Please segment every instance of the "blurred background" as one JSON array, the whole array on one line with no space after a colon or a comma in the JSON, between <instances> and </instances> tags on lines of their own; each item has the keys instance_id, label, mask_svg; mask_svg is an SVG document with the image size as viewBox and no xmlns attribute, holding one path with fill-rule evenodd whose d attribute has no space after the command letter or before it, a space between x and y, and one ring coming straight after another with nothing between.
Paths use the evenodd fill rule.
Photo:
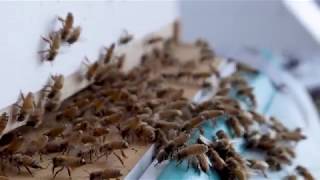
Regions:
<instances>
[{"instance_id":1,"label":"blurred background","mask_svg":"<svg viewBox=\"0 0 320 180\"><path fill-rule=\"evenodd\" d=\"M278 72L287 72L295 77L312 95L316 103L319 104L320 88L320 53L320 0L284 0L278 1L256 0L232 1L224 1L199 1L195 3L192 1L183 1L178 3L179 15L183 23L183 34L185 39L193 40L201 35L203 38L208 39L217 53L232 58L250 63L264 71L272 71L267 73L276 81L281 81L281 77Z\"/></svg>"}]
</instances>

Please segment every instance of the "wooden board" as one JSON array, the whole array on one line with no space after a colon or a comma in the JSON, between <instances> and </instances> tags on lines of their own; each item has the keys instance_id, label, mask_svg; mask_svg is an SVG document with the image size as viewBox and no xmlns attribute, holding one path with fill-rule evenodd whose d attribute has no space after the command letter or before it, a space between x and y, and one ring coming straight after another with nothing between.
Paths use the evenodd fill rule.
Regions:
<instances>
[{"instance_id":1,"label":"wooden board","mask_svg":"<svg viewBox=\"0 0 320 180\"><path fill-rule=\"evenodd\" d=\"M129 147L132 147L136 150L129 149L124 151L128 157L124 159L124 167L114 155L110 155L107 160L104 157L97 161L91 164L87 164L78 168L72 170L72 178L77 180L88 179L88 172L90 172L104 169L105 168L120 168L124 176L122 177L123 179L127 173L131 170L142 156L148 149L150 145L138 144L134 144ZM51 164L51 158L57 154L52 154L44 156L44 160L41 162L42 166L47 167L46 169L33 171L33 177L28 174L26 170L22 166L22 170L20 174L17 174L15 169L9 169L7 175L12 179L22 180L37 179L45 180L46 179L52 179ZM199 56L199 50L193 46L185 44L178 47L174 47L174 55L182 61L187 61L197 59ZM137 65L140 59L141 55L145 50L143 45L134 43L132 44L138 47L132 48L131 57L127 59L125 66L125 70L128 70ZM186 96L191 99L199 89L200 85L193 85L185 83L168 82L168 85L174 87L183 88ZM69 179L68 174L66 168L55 178L58 180ZM117 133L112 133L106 138L106 142L122 138ZM208 68L207 64L201 66L197 66L198 70L204 70ZM31 133L30 138L36 138ZM169 67L168 72L172 71ZM119 52L124 51L120 49ZM40 157L34 157L37 159ZM50 127L50 125L46 127Z\"/></svg>"}]
</instances>

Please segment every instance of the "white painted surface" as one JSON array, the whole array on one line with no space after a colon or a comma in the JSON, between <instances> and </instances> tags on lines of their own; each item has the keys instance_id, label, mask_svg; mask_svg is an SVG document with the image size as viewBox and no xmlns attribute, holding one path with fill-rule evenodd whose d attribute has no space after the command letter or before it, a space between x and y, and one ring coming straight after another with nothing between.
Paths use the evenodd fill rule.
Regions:
<instances>
[{"instance_id":1,"label":"white painted surface","mask_svg":"<svg viewBox=\"0 0 320 180\"><path fill-rule=\"evenodd\" d=\"M50 74L62 73L67 76L78 70L86 55L93 61L97 58L104 46L108 46L111 42L116 41L123 29L127 29L139 38L151 32L156 31L172 22L176 17L175 1L170 1L162 2L158 1L152 2L143 1L139 2L119 1L95 2L66 2L56 1L50 2L0 2L0 19L1 23L0 34L0 44L3 46L0 49L1 58L0 63L0 80L2 83L1 88L0 109L16 101L19 92L38 91L46 82ZM48 34L53 28L58 29L60 25L56 18L59 15L64 17L68 11L73 13L75 17L75 25L81 25L83 29L80 41L69 47L64 45L60 50L60 53L53 63L40 63L39 58L38 51L44 49L40 36Z\"/></svg>"},{"instance_id":2,"label":"white painted surface","mask_svg":"<svg viewBox=\"0 0 320 180\"><path fill-rule=\"evenodd\" d=\"M267 1L269 0L243 0L245 1L229 0L225 1L219 0L214 1L199 1L195 3L194 1L182 1L179 5L179 9L182 22L184 26L183 36L191 41L200 36L209 40L213 47L218 51L226 55L230 52L246 47L265 48L273 50L277 52L283 52L300 57L308 58L320 54L320 48L319 43L310 32L311 29L304 27L305 23L302 24L292 12L283 1L277 0ZM308 25L313 22L317 22L317 18L319 13L314 13L317 7L313 7L311 13L310 8L310 0L297 1L289 0L291 4L294 4L295 9L299 9L301 13L308 15L306 21ZM320 31L318 23L316 23L312 30L313 32ZM307 8L308 12L305 11Z\"/></svg>"}]
</instances>

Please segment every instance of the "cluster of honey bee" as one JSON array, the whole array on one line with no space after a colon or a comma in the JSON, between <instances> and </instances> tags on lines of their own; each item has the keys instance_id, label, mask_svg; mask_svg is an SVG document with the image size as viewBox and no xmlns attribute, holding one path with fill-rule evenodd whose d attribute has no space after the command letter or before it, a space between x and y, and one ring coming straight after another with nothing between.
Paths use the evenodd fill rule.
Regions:
<instances>
[{"instance_id":1,"label":"cluster of honey bee","mask_svg":"<svg viewBox=\"0 0 320 180\"><path fill-rule=\"evenodd\" d=\"M61 43L66 43L70 45L74 43L79 40L81 32L81 27L79 26L74 27L74 17L72 13L68 12L66 18L58 17L58 20L62 23L62 27L58 31L54 31L50 33L48 38L46 37L42 37L42 38L45 42L49 44L49 48L46 50L39 51L40 54L46 53L43 57L46 61L54 61L59 52L60 46L61 48Z\"/></svg>"},{"instance_id":2,"label":"cluster of honey bee","mask_svg":"<svg viewBox=\"0 0 320 180\"><path fill-rule=\"evenodd\" d=\"M4 176L10 167L16 167L16 174L24 168L32 177L34 170L50 168L54 179L64 169L71 178L73 169L95 163L103 158L115 157L122 165L126 165L125 161L128 157L126 151L134 151L133 144L156 144L155 158L159 164L166 160L176 160L178 165L187 159L188 166L200 171L207 172L212 169L228 179L249 179L248 169L259 170L265 177L267 169L280 170L282 165L290 164L295 155L292 143L296 143L306 138L299 129L289 130L275 118L266 118L255 111L257 104L253 91L246 80L241 74L245 72L257 72L242 64L237 66L237 71L230 76L221 78L217 69L212 63L216 61L215 56L208 43L203 40L198 40L193 46L200 49L200 55L198 59L186 62L182 61L174 55L175 49L181 45L179 34L179 24L175 22L171 38L166 38L154 36L146 40L144 44L151 47L151 51L147 51L142 55L140 64L125 73L122 69L127 56L115 54L116 43L111 43L104 54L96 62L92 63L86 58L87 69L83 76L86 80L90 82L89 86L62 102L61 98L64 85L64 75L52 75L50 81L42 90L38 98L30 92L26 96L22 94L18 102L13 107L12 114L3 113L0 117L0 130L6 129L6 124L10 121L25 122L25 125L3 134L0 140L1 171ZM73 27L73 15L69 12L65 19L59 18L63 25L61 29L45 40L51 44L45 59L52 61L56 56L61 42L74 43L80 37L81 27ZM187 82L210 85L206 80L211 75L216 76L219 82L215 95L210 99L199 104L193 103L185 95L184 89L167 82ZM215 135L213 139L209 141L200 136L195 143L191 143L191 138L198 130L203 134L202 124L210 121L213 127L221 117L231 130L231 136L220 130ZM246 159L239 154L231 141L235 137L243 138L248 149L266 153L265 160ZM88 179L97 180L115 178L120 178L123 174L120 169L106 168L98 171L89 172ZM118 45L126 44L133 39L132 35L126 32L118 41ZM313 176L304 168L298 165L296 173L307 178ZM200 64L210 68L204 71L195 71ZM262 126L270 130L265 134L259 133ZM247 104L248 109L243 108L243 103ZM169 74L168 69L172 70Z\"/></svg>"}]
</instances>

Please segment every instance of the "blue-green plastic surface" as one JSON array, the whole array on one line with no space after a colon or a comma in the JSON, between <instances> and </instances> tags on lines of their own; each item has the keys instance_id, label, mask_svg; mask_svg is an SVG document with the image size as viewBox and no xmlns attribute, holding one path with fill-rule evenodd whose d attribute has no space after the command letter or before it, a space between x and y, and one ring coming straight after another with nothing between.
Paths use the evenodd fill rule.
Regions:
<instances>
[{"instance_id":1,"label":"blue-green plastic surface","mask_svg":"<svg viewBox=\"0 0 320 180\"><path fill-rule=\"evenodd\" d=\"M187 169L187 162L185 161L177 167L177 161L171 161L163 170L157 180L219 180L221 179L215 171L211 170L207 173L199 172L192 168ZM273 98L276 92L273 87L269 79L263 74L260 74L255 77L249 77L249 81L252 87L254 87L254 92L256 96L258 104L258 108L257 111L263 114L267 112L270 107L272 103ZM225 124L224 117L219 117L214 127L213 127L211 122L209 121L203 124L202 126L204 130L204 136L210 140L216 132L221 129L228 133L232 138L232 134ZM236 150L241 153L243 150L241 143L235 144ZM195 133L191 140L191 144L199 136L198 132Z\"/></svg>"}]
</instances>

